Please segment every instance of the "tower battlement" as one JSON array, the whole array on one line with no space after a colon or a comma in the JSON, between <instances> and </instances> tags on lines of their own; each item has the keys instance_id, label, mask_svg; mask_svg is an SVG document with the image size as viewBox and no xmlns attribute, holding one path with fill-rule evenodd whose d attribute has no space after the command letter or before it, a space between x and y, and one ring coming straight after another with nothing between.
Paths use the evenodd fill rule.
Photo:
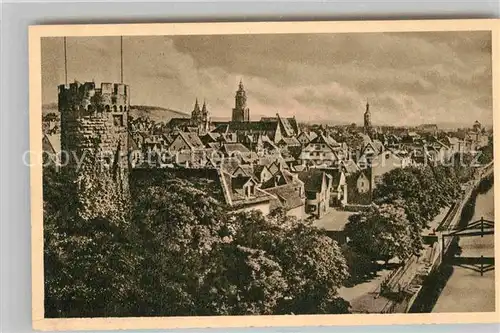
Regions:
<instances>
[{"instance_id":1,"label":"tower battlement","mask_svg":"<svg viewBox=\"0 0 500 333\"><path fill-rule=\"evenodd\" d=\"M58 109L60 113L61 125L61 147L67 159L64 170L73 177L74 182L77 186L79 198L82 204L97 201L108 202L107 208L113 203L108 199L113 193L119 193L121 198L128 197L128 133L127 128L130 105L130 91L128 85L113 83L102 83L99 87L93 82L80 83L76 81L67 85L58 85ZM103 182L99 195L93 194L87 187L89 183ZM96 216L103 213L91 205L87 209L85 216ZM96 175L96 171L92 167L97 163L105 168Z\"/></svg>"},{"instance_id":2,"label":"tower battlement","mask_svg":"<svg viewBox=\"0 0 500 333\"><path fill-rule=\"evenodd\" d=\"M95 82L89 82L81 83L76 81L67 85L59 85L58 90L59 112L77 111L98 112L127 112L129 108L130 91L128 85L117 83L101 83L100 87L96 87Z\"/></svg>"}]
</instances>

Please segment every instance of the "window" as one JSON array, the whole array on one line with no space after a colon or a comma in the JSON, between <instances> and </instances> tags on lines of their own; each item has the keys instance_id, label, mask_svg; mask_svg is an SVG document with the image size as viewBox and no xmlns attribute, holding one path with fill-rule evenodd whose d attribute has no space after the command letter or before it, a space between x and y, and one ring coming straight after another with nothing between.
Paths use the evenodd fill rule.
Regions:
<instances>
[{"instance_id":1,"label":"window","mask_svg":"<svg viewBox=\"0 0 500 333\"><path fill-rule=\"evenodd\" d=\"M117 106L115 105L113 105L113 111L116 112L117 112Z\"/></svg>"},{"instance_id":2,"label":"window","mask_svg":"<svg viewBox=\"0 0 500 333\"><path fill-rule=\"evenodd\" d=\"M113 115L113 118L114 126L124 126L123 117L123 115Z\"/></svg>"},{"instance_id":3,"label":"window","mask_svg":"<svg viewBox=\"0 0 500 333\"><path fill-rule=\"evenodd\" d=\"M248 185L246 188L246 196L249 197L250 197L250 196L255 194L255 189L253 185Z\"/></svg>"},{"instance_id":4,"label":"window","mask_svg":"<svg viewBox=\"0 0 500 333\"><path fill-rule=\"evenodd\" d=\"M119 109L121 113L122 111L123 113L123 106L120 105Z\"/></svg>"},{"instance_id":5,"label":"window","mask_svg":"<svg viewBox=\"0 0 500 333\"><path fill-rule=\"evenodd\" d=\"M107 105L105 107L106 112L110 112L110 107L111 106Z\"/></svg>"}]
</instances>

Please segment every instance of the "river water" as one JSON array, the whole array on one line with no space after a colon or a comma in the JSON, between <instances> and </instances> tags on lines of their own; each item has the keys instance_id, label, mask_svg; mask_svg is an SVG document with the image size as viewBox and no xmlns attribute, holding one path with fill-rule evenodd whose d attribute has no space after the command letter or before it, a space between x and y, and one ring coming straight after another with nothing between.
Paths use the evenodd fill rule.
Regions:
<instances>
[{"instance_id":1,"label":"river water","mask_svg":"<svg viewBox=\"0 0 500 333\"><path fill-rule=\"evenodd\" d=\"M435 305L432 312L486 312L495 311L495 279L494 270L486 272L482 277L480 273L472 269L454 265L451 268L452 272ZM482 237L478 236L472 237L461 237L459 241L459 245L461 249L461 257L494 257L494 235L486 235ZM494 220L494 204L493 187L487 193L477 195L474 213L471 222L478 220L482 217L488 220Z\"/></svg>"}]
</instances>

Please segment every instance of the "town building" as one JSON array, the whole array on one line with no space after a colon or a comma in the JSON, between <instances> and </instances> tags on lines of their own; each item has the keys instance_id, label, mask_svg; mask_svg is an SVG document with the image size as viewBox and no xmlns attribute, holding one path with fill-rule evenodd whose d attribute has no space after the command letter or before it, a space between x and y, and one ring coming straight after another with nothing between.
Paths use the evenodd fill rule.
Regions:
<instances>
[{"instance_id":1,"label":"town building","mask_svg":"<svg viewBox=\"0 0 500 333\"><path fill-rule=\"evenodd\" d=\"M330 208L330 199L333 183L332 176L323 171L314 169L298 173L299 179L304 183L305 197L305 209L306 213L315 216L316 218L320 218L324 216Z\"/></svg>"}]
</instances>

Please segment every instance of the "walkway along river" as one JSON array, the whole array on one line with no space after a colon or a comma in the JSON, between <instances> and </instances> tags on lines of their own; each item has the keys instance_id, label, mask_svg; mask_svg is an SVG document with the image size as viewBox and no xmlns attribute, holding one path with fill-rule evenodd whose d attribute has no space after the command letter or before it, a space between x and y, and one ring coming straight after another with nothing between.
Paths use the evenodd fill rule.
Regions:
<instances>
[{"instance_id":1,"label":"walkway along river","mask_svg":"<svg viewBox=\"0 0 500 333\"><path fill-rule=\"evenodd\" d=\"M450 262L443 266L444 271L448 271L450 275L435 305L431 312L487 312L495 310L495 283L494 270L485 272L483 276L473 267L466 267L455 265ZM494 257L494 235L486 235L482 237L460 237L458 241L458 248L454 254L461 257ZM470 221L474 221L478 220L482 217L489 220L494 220L494 203L493 186L485 193L478 193L475 202L475 207L473 215Z\"/></svg>"},{"instance_id":2,"label":"walkway along river","mask_svg":"<svg viewBox=\"0 0 500 333\"><path fill-rule=\"evenodd\" d=\"M410 311L411 312L489 312L495 310L495 284L494 269L481 274L476 265L458 265L456 258L465 258L494 257L494 235L485 235L472 237L458 237L456 242L452 244L447 257L437 272L430 276L424 285L421 294ZM492 176L482 181L462 212L461 227L465 227L470 222L476 221L482 218L494 221L494 201Z\"/></svg>"}]
</instances>

